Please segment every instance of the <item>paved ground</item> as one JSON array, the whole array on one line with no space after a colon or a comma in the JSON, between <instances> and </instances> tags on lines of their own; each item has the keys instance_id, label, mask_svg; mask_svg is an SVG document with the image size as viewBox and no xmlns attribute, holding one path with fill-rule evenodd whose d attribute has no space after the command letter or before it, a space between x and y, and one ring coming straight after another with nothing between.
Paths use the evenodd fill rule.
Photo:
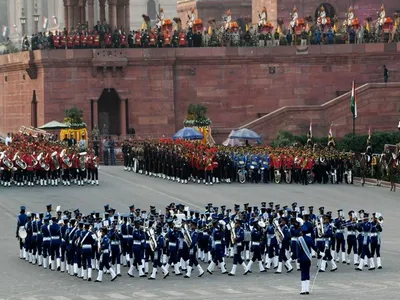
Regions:
<instances>
[{"instance_id":1,"label":"paved ground","mask_svg":"<svg viewBox=\"0 0 400 300\"><path fill-rule=\"evenodd\" d=\"M229 277L216 271L214 275L206 275L198 279L194 271L192 279L185 279L172 275L165 280L160 277L155 281L125 276L126 268L122 277L111 283L106 276L103 283L85 282L69 276L30 265L18 258L17 243L15 236L15 221L20 205L26 205L29 211L44 211L46 204L61 205L63 210L79 208L82 212L101 211L104 204L109 203L120 212L127 212L129 205L134 204L138 207L148 210L149 205L155 205L161 209L170 202L182 203L192 208L202 210L207 203L211 202L219 206L224 204L231 207L236 203L250 203L258 206L262 201L289 204L295 201L304 205L324 206L335 213L338 208L343 208L346 212L351 209L364 209L369 212L378 211L385 217L382 252L383 270L356 272L354 267L340 264L337 272L332 273L328 272L318 275L312 297L316 299L398 299L400 295L400 264L399 255L400 238L396 222L400 209L400 204L397 193L391 193L388 189L369 186L363 187L359 186L313 185L305 187L294 185L224 185L206 186L194 184L183 185L125 172L119 167L102 167L100 173L101 185L97 187L70 187L0 188L0 216L4 228L0 235L1 245L0 268L0 299L52 300L85 299L131 299L135 297L142 299L151 299L170 297L176 299L216 299L222 297L233 299L241 299L245 297L279 299L297 299L300 288L300 274L295 271L289 274L276 275L271 272L259 274L257 266L253 265L253 273L243 277L239 268L236 277ZM228 258L228 270L232 261ZM312 270L312 278L316 270L315 266Z\"/></svg>"}]
</instances>

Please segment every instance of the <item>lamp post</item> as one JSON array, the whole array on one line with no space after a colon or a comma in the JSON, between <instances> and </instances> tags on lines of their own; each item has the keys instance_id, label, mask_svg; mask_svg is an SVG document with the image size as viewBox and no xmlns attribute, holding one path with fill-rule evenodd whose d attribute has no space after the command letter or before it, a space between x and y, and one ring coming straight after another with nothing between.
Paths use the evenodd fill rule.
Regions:
<instances>
[{"instance_id":1,"label":"lamp post","mask_svg":"<svg viewBox=\"0 0 400 300\"><path fill-rule=\"evenodd\" d=\"M24 37L26 33L25 33L26 17L25 18L22 12L22 15L20 19L22 34L23 38Z\"/></svg>"}]
</instances>

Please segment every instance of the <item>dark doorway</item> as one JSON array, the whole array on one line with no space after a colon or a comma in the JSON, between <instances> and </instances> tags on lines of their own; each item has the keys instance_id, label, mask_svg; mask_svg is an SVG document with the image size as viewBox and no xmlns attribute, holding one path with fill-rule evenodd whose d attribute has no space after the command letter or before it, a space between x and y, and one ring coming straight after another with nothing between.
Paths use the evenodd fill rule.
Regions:
<instances>
[{"instance_id":1,"label":"dark doorway","mask_svg":"<svg viewBox=\"0 0 400 300\"><path fill-rule=\"evenodd\" d=\"M120 118L121 120L120 111L120 98L118 94L115 89L111 88L109 89L104 89L101 96L98 101L98 118L99 128L102 132L105 124L110 135L121 135L120 124Z\"/></svg>"},{"instance_id":2,"label":"dark doorway","mask_svg":"<svg viewBox=\"0 0 400 300\"><path fill-rule=\"evenodd\" d=\"M334 8L331 4L327 3L322 3L324 4L319 5L316 10L315 13L315 21L317 21L319 14L321 10L321 6L324 6L326 14L326 17L328 17L332 20L330 21L333 22L333 19L336 14L336 12ZM333 24L332 22L331 24Z\"/></svg>"},{"instance_id":3,"label":"dark doorway","mask_svg":"<svg viewBox=\"0 0 400 300\"><path fill-rule=\"evenodd\" d=\"M34 89L31 105L31 126L35 127L36 128L38 127L37 116L37 103L36 92Z\"/></svg>"}]
</instances>

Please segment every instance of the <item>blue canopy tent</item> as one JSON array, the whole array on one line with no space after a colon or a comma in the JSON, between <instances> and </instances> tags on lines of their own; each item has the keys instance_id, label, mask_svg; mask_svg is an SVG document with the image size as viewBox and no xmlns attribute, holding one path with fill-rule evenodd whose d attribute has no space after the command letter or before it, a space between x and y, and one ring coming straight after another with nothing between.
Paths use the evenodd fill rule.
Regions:
<instances>
[{"instance_id":1,"label":"blue canopy tent","mask_svg":"<svg viewBox=\"0 0 400 300\"><path fill-rule=\"evenodd\" d=\"M203 134L197 130L193 128L189 127L185 127L174 134L173 139L174 140L180 139L193 140L202 140L203 138Z\"/></svg>"}]
</instances>

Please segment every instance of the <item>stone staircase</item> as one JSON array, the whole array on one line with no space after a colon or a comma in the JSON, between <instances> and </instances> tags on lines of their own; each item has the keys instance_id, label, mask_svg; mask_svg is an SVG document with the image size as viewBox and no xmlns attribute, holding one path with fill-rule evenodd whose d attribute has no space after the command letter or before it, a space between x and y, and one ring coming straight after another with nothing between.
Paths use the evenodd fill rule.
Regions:
<instances>
[{"instance_id":1,"label":"stone staircase","mask_svg":"<svg viewBox=\"0 0 400 300\"><path fill-rule=\"evenodd\" d=\"M307 134L311 120L313 124L313 136L323 136L327 135L331 124L333 125L333 136L340 137L351 132L353 120L350 108L351 95L351 91L345 92L338 91L341 95L321 105L285 106L241 126L238 128L248 128L262 135L264 143L271 142L276 136L279 131L284 130L292 132L294 134ZM375 131L390 131L397 130L397 126L400 115L399 111L400 107L400 82L393 83L368 83L356 88L356 94L358 113L358 117L356 120L356 133L366 134L369 126ZM219 143L228 136L232 128L218 128L217 130L213 130L213 135Z\"/></svg>"}]
</instances>

